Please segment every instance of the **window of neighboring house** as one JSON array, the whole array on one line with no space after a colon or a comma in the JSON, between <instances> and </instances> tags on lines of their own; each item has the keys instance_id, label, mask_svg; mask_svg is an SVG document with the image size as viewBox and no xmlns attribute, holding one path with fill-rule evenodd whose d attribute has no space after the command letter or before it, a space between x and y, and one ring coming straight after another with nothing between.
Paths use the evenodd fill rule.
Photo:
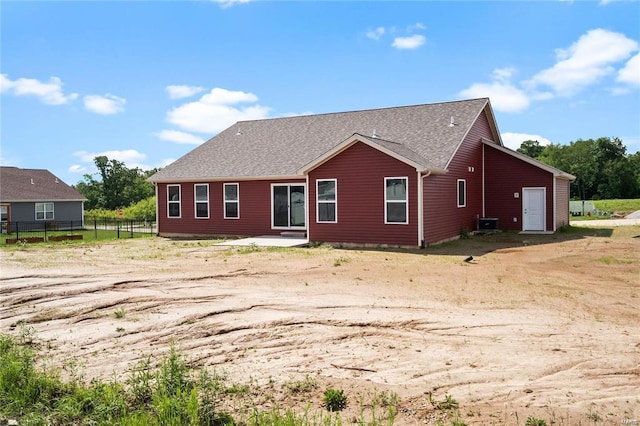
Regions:
<instances>
[{"instance_id":1,"label":"window of neighboring house","mask_svg":"<svg viewBox=\"0 0 640 426\"><path fill-rule=\"evenodd\" d=\"M239 219L239 183L224 183L224 219Z\"/></svg>"},{"instance_id":2,"label":"window of neighboring house","mask_svg":"<svg viewBox=\"0 0 640 426\"><path fill-rule=\"evenodd\" d=\"M337 223L337 179L325 179L323 180L317 180L317 222L330 223Z\"/></svg>"},{"instance_id":3,"label":"window of neighboring house","mask_svg":"<svg viewBox=\"0 0 640 426\"><path fill-rule=\"evenodd\" d=\"M457 182L457 206L460 207L465 207L466 205L466 180L462 179L458 179Z\"/></svg>"},{"instance_id":4,"label":"window of neighboring house","mask_svg":"<svg viewBox=\"0 0 640 426\"><path fill-rule=\"evenodd\" d=\"M195 218L209 218L209 184L195 184L194 187L195 211Z\"/></svg>"},{"instance_id":5,"label":"window of neighboring house","mask_svg":"<svg viewBox=\"0 0 640 426\"><path fill-rule=\"evenodd\" d=\"M408 177L394 177L392 178L385 178L385 223L392 224L408 224Z\"/></svg>"},{"instance_id":6,"label":"window of neighboring house","mask_svg":"<svg viewBox=\"0 0 640 426\"><path fill-rule=\"evenodd\" d=\"M180 185L168 185L167 188L168 198L167 196L168 204L168 217L173 218L181 218L181 202Z\"/></svg>"},{"instance_id":7,"label":"window of neighboring house","mask_svg":"<svg viewBox=\"0 0 640 426\"><path fill-rule=\"evenodd\" d=\"M54 203L35 203L35 214L36 220L54 220Z\"/></svg>"}]
</instances>

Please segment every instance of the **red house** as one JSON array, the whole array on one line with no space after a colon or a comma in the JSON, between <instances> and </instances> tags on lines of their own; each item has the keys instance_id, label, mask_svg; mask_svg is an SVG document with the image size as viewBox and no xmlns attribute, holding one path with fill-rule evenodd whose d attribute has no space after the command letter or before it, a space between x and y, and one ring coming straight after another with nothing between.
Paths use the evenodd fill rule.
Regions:
<instances>
[{"instance_id":1,"label":"red house","mask_svg":"<svg viewBox=\"0 0 640 426\"><path fill-rule=\"evenodd\" d=\"M310 241L372 246L418 247L455 238L463 233L491 227L528 232L552 232L569 223L569 183L575 177L503 147L489 99L483 98L432 104L238 122L149 178L156 186L159 235L168 236L250 236L304 233Z\"/></svg>"}]
</instances>

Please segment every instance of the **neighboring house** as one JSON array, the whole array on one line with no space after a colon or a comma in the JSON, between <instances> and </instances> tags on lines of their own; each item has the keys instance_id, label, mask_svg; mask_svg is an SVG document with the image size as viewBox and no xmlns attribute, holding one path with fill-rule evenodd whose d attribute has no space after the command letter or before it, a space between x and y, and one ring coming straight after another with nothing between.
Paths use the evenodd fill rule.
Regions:
<instances>
[{"instance_id":1,"label":"neighboring house","mask_svg":"<svg viewBox=\"0 0 640 426\"><path fill-rule=\"evenodd\" d=\"M505 230L552 232L569 222L569 184L574 177L509 149L503 146L489 99L468 100L421 105L238 122L149 178L156 185L158 234L168 236L247 236L305 233L310 241L371 246L418 247L455 238L465 232L472 232L486 224Z\"/></svg>"},{"instance_id":2,"label":"neighboring house","mask_svg":"<svg viewBox=\"0 0 640 426\"><path fill-rule=\"evenodd\" d=\"M74 227L83 226L83 205L86 198L76 190L60 180L49 171L40 169L25 169L2 166L0 170L0 218L3 223L2 232L10 232L10 225L18 223L29 224L29 229L44 228L44 222L52 223L56 226L67 227L73 222Z\"/></svg>"}]
</instances>

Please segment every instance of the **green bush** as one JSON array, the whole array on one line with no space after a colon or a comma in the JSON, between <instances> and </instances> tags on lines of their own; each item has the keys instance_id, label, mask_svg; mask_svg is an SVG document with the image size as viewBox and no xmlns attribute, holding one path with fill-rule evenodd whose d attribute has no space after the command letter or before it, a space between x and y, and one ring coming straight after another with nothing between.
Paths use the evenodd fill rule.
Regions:
<instances>
[{"instance_id":1,"label":"green bush","mask_svg":"<svg viewBox=\"0 0 640 426\"><path fill-rule=\"evenodd\" d=\"M344 394L343 390L337 390L329 388L324 393L323 400L323 404L327 410L331 412L340 411L347 407L347 398Z\"/></svg>"},{"instance_id":2,"label":"green bush","mask_svg":"<svg viewBox=\"0 0 640 426\"><path fill-rule=\"evenodd\" d=\"M530 416L526 419L525 426L547 426L547 424L545 420L536 418L532 416Z\"/></svg>"}]
</instances>

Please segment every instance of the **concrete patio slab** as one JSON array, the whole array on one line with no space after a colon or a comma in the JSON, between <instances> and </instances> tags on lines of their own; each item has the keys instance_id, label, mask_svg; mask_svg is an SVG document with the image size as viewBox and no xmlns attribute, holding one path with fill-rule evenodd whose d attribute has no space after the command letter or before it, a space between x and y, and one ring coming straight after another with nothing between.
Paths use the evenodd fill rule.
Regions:
<instances>
[{"instance_id":1,"label":"concrete patio slab","mask_svg":"<svg viewBox=\"0 0 640 426\"><path fill-rule=\"evenodd\" d=\"M253 237L234 240L228 240L215 245L232 246L246 246L255 245L259 247L299 247L307 245L309 243L308 238L275 236L256 236L258 237Z\"/></svg>"}]
</instances>

